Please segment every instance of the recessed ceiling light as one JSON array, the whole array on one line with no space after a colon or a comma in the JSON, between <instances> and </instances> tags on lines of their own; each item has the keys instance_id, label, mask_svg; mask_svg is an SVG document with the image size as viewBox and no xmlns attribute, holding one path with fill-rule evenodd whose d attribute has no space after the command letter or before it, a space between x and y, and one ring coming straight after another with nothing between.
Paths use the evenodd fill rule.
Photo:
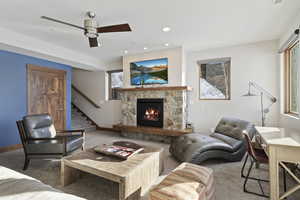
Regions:
<instances>
[{"instance_id":1,"label":"recessed ceiling light","mask_svg":"<svg viewBox=\"0 0 300 200\"><path fill-rule=\"evenodd\" d=\"M168 32L172 29L169 27L163 27L162 31L164 32Z\"/></svg>"},{"instance_id":2,"label":"recessed ceiling light","mask_svg":"<svg viewBox=\"0 0 300 200\"><path fill-rule=\"evenodd\" d=\"M167 47L169 46L169 43L167 43L163 44Z\"/></svg>"},{"instance_id":3,"label":"recessed ceiling light","mask_svg":"<svg viewBox=\"0 0 300 200\"><path fill-rule=\"evenodd\" d=\"M128 50L124 50L124 54L128 54Z\"/></svg>"},{"instance_id":4,"label":"recessed ceiling light","mask_svg":"<svg viewBox=\"0 0 300 200\"><path fill-rule=\"evenodd\" d=\"M144 50L147 50L148 48L149 47L144 47Z\"/></svg>"}]
</instances>

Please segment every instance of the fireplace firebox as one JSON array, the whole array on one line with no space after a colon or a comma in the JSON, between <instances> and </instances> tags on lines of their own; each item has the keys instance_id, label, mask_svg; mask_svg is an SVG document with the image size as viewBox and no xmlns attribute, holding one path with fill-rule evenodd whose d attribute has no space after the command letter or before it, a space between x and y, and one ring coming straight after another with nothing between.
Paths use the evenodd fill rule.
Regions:
<instances>
[{"instance_id":1,"label":"fireplace firebox","mask_svg":"<svg viewBox=\"0 0 300 200\"><path fill-rule=\"evenodd\" d=\"M164 100L162 99L150 99L146 98L148 99L137 99L137 125L140 126L158 127L162 128L163 126L163 104Z\"/></svg>"}]
</instances>

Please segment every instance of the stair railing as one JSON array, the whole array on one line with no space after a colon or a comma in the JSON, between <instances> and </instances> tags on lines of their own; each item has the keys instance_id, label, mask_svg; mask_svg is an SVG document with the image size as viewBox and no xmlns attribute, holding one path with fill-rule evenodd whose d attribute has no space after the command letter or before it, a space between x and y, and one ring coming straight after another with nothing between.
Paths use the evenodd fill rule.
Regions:
<instances>
[{"instance_id":1,"label":"stair railing","mask_svg":"<svg viewBox=\"0 0 300 200\"><path fill-rule=\"evenodd\" d=\"M96 108L101 108L101 106L96 103L81 91L75 86L72 84L72 89L74 90L84 98L91 104Z\"/></svg>"}]
</instances>

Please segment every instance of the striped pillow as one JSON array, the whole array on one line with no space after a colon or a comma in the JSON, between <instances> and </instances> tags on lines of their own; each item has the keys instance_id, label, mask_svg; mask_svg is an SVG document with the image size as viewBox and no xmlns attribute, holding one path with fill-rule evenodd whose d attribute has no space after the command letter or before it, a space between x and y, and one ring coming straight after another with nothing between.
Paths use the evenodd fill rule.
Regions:
<instances>
[{"instance_id":1,"label":"striped pillow","mask_svg":"<svg viewBox=\"0 0 300 200\"><path fill-rule=\"evenodd\" d=\"M206 188L206 194L207 200L211 200L215 199L214 197L215 191L213 174L213 170L209 168L189 163L182 163L180 166L175 169L172 173L174 173L180 176L188 178L192 180L203 184Z\"/></svg>"},{"instance_id":2,"label":"striped pillow","mask_svg":"<svg viewBox=\"0 0 300 200\"><path fill-rule=\"evenodd\" d=\"M150 191L149 200L206 200L206 191L205 186L201 183L190 179L171 172L171 174L166 177L161 183Z\"/></svg>"},{"instance_id":3,"label":"striped pillow","mask_svg":"<svg viewBox=\"0 0 300 200\"><path fill-rule=\"evenodd\" d=\"M150 191L149 200L215 200L215 192L213 174L213 170L208 168L188 163L183 163L174 170L157 186Z\"/></svg>"}]
</instances>

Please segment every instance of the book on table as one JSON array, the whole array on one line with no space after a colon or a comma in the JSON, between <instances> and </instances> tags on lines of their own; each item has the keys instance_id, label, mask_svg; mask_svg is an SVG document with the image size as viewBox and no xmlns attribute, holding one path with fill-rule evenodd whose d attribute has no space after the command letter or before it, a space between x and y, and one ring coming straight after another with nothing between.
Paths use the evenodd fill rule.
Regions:
<instances>
[{"instance_id":1,"label":"book on table","mask_svg":"<svg viewBox=\"0 0 300 200\"><path fill-rule=\"evenodd\" d=\"M138 146L130 147L126 146L122 146L114 144L109 145L103 144L105 145L98 146L94 148L95 152L101 153L107 155L109 155L124 159L127 159L136 154L144 150L143 149L143 148Z\"/></svg>"}]
</instances>

